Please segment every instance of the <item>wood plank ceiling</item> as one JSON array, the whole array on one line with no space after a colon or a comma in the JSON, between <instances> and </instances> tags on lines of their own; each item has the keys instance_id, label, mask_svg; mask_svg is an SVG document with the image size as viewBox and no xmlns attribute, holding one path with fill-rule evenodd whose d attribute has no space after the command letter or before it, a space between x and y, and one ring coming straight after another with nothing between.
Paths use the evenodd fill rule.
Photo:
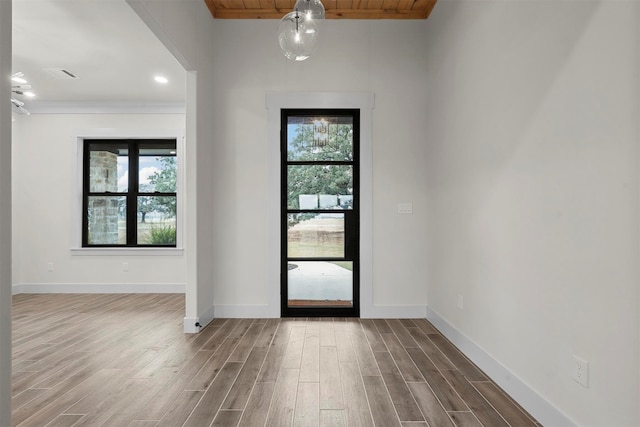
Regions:
<instances>
[{"instance_id":1,"label":"wood plank ceiling","mask_svg":"<svg viewBox=\"0 0 640 427\"><path fill-rule=\"evenodd\" d=\"M326 19L427 19L437 0L322 0L325 8ZM287 13L292 11L296 1L292 0L205 0L208 7L213 17L217 19L280 19Z\"/></svg>"}]
</instances>

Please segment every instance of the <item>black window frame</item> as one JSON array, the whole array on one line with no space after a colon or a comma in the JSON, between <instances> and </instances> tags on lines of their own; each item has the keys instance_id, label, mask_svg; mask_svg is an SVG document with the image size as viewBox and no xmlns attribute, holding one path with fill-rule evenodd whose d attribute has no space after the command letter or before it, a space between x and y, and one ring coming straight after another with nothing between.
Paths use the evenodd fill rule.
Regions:
<instances>
[{"instance_id":1,"label":"black window frame","mask_svg":"<svg viewBox=\"0 0 640 427\"><path fill-rule=\"evenodd\" d=\"M82 211L82 248L176 248L178 240L178 213L176 210L176 241L172 244L138 244L137 239L137 203L138 197L150 196L161 197L175 197L176 205L178 201L178 182L176 182L176 192L161 192L157 191L149 192L140 191L139 184L139 168L140 150L146 148L156 148L160 147L173 150L172 156L177 157L177 138L157 139L114 139L88 138L83 140L83 164L82 174L83 188ZM127 146L128 154L128 186L127 191L117 192L90 192L90 145L96 144ZM111 197L118 196L126 198L126 242L122 244L90 244L88 240L89 224L88 220L89 198L102 196Z\"/></svg>"}]
</instances>

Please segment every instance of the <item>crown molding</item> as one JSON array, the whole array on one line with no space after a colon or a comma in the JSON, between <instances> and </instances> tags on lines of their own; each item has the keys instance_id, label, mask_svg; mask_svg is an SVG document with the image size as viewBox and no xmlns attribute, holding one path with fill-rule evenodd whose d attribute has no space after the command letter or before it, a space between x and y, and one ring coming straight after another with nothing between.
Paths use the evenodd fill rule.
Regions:
<instances>
[{"instance_id":1,"label":"crown molding","mask_svg":"<svg viewBox=\"0 0 640 427\"><path fill-rule=\"evenodd\" d=\"M185 102L168 102L164 103L160 102L48 102L44 101L40 102L30 102L24 107L32 114L185 114Z\"/></svg>"}]
</instances>

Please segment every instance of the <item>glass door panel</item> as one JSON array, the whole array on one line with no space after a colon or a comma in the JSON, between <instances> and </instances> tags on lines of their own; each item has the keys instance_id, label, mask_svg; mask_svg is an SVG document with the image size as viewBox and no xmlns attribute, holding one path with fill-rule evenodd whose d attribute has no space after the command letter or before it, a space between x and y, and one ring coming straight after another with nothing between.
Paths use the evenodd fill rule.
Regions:
<instances>
[{"instance_id":1,"label":"glass door panel","mask_svg":"<svg viewBox=\"0 0 640 427\"><path fill-rule=\"evenodd\" d=\"M334 257L343 258L345 254L344 214L334 214L299 213L297 214L288 214L288 227L287 234L288 256L291 258L315 258Z\"/></svg>"},{"instance_id":2,"label":"glass door panel","mask_svg":"<svg viewBox=\"0 0 640 427\"><path fill-rule=\"evenodd\" d=\"M288 266L288 305L294 307L353 307L353 262L347 261L341 262L319 261L289 261Z\"/></svg>"},{"instance_id":3,"label":"glass door panel","mask_svg":"<svg viewBox=\"0 0 640 427\"><path fill-rule=\"evenodd\" d=\"M352 161L354 157L354 117L338 115L313 115L288 116L286 125L287 133L286 153L288 161L313 161L317 162L330 161Z\"/></svg>"},{"instance_id":4,"label":"glass door panel","mask_svg":"<svg viewBox=\"0 0 640 427\"><path fill-rule=\"evenodd\" d=\"M287 171L287 205L288 209L313 209L351 209L353 198L353 165L304 165L289 165Z\"/></svg>"}]
</instances>

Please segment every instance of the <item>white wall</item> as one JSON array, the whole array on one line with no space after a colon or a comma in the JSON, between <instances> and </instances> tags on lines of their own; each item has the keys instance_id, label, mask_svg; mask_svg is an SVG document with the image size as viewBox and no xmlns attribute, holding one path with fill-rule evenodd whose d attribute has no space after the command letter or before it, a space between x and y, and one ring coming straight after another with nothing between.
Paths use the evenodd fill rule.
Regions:
<instances>
[{"instance_id":1,"label":"white wall","mask_svg":"<svg viewBox=\"0 0 640 427\"><path fill-rule=\"evenodd\" d=\"M9 202L11 198L11 110L9 102L1 102L0 107L0 250L0 426L11 425L11 274L11 220L11 206ZM11 74L12 48L12 2L0 2L0 75L5 77L0 79L0 98L7 99L10 95L10 82L7 77Z\"/></svg>"},{"instance_id":2,"label":"white wall","mask_svg":"<svg viewBox=\"0 0 640 427\"><path fill-rule=\"evenodd\" d=\"M632 1L517 1L440 1L429 19L422 50L427 58L428 106L424 115L428 131L422 141L431 147L425 159L429 172L428 303L432 310L578 424L586 426L640 426L640 362L639 279L638 132L640 57L640 3ZM589 389L572 380L572 354L589 361ZM456 307L458 295L464 296L463 311Z\"/></svg>"},{"instance_id":3,"label":"white wall","mask_svg":"<svg viewBox=\"0 0 640 427\"><path fill-rule=\"evenodd\" d=\"M212 166L216 199L213 215L216 225L221 261L214 273L215 305L224 306L226 314L245 313L269 304L268 284L270 251L275 246L269 240L268 207L279 204L279 193L268 186L270 170L279 165L269 161L273 152L278 152L278 145L268 145L266 94L273 92L372 92L375 96L375 107L373 111L373 304L402 314L403 307L426 306L425 228L426 196L423 188L426 177L423 163L425 146L420 142L427 130L424 121L427 100L424 80L426 63L421 48L425 25L425 21L327 21L323 23L317 50L311 58L301 63L290 62L280 53L276 36L277 21L267 20L235 21L217 19L212 44L215 61L213 95L215 102L213 120L217 150ZM398 215L398 202L413 202L414 215Z\"/></svg>"},{"instance_id":4,"label":"white wall","mask_svg":"<svg viewBox=\"0 0 640 427\"><path fill-rule=\"evenodd\" d=\"M79 162L77 136L99 132L105 134L137 135L142 131L148 131L157 136L159 132L185 129L185 114L33 114L29 116L17 115L13 130L13 193L12 197L14 257L13 262L13 283L22 291L54 292L59 291L89 292L93 290L107 292L113 289L119 292L160 291L185 288L185 256L141 256L119 255L99 256L73 255L71 249L80 247L81 213L74 211L82 208L77 201L82 189L77 186L77 170L83 166ZM128 262L129 270L123 271L122 262ZM53 271L49 271L48 263L53 263Z\"/></svg>"}]
</instances>

